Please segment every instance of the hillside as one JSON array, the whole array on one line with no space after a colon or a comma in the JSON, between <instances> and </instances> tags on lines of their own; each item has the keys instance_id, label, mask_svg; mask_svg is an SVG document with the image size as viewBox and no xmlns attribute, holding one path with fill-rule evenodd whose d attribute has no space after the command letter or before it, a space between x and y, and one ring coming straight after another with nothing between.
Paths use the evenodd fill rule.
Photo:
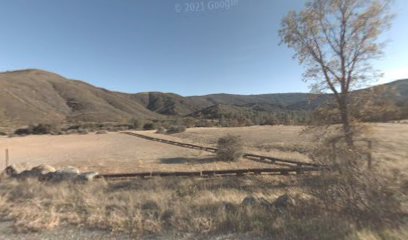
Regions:
<instances>
[{"instance_id":1,"label":"hillside","mask_svg":"<svg viewBox=\"0 0 408 240\"><path fill-rule=\"evenodd\" d=\"M259 116L263 118L277 117L282 118L281 114L300 114L302 118L306 117L307 113L316 108L329 99L331 95L324 95L319 97L306 93L294 93L247 95L219 94L185 97L171 93L152 92L132 94L115 92L93 86L84 82L68 79L54 73L38 70L21 70L17 71L0 73L0 126L18 126L36 123L52 123L81 121L98 122L125 122L132 118L159 119L169 116L187 116L196 118L215 119L222 116L235 118L239 116L244 117ZM401 111L408 112L408 80L401 80L383 85L386 90L384 96L396 103ZM356 91L363 92L374 88Z\"/></svg>"},{"instance_id":2,"label":"hillside","mask_svg":"<svg viewBox=\"0 0 408 240\"><path fill-rule=\"evenodd\" d=\"M151 92L146 93L138 93L133 95L133 99L134 99L146 108L152 111L160 114L169 115L177 115L182 116L187 115L193 112L212 105L211 103L196 101L194 99L190 98L183 97L179 95L171 93Z\"/></svg>"},{"instance_id":3,"label":"hillside","mask_svg":"<svg viewBox=\"0 0 408 240\"><path fill-rule=\"evenodd\" d=\"M49 123L69 121L121 121L133 117L160 118L159 114L153 113L137 102L133 100L130 94L118 93L95 87L80 81L69 80L56 74L39 70L23 70L20 71L0 73L0 117L1 125L10 126L15 126L33 123Z\"/></svg>"}]
</instances>

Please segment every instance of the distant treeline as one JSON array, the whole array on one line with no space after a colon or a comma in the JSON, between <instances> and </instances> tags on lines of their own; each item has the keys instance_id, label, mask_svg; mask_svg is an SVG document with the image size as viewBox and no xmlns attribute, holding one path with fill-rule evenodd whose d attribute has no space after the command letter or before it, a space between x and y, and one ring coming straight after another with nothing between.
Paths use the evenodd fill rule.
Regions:
<instances>
[{"instance_id":1,"label":"distant treeline","mask_svg":"<svg viewBox=\"0 0 408 240\"><path fill-rule=\"evenodd\" d=\"M276 113L272 113L260 111L238 111L222 113L218 112L216 113L208 114L204 117L170 117L166 119L139 119L133 118L120 123L114 122L97 123L93 122L74 122L63 124L49 124L39 123L16 129L11 135L32 135L51 134L55 135L72 134L86 134L90 132L107 131L142 130L153 130L157 129L161 132L177 132L184 131L185 128L198 127L238 127L258 125L307 125L314 122L339 123L340 119L337 109L332 105L312 111L284 111ZM369 108L369 110L357 109L353 112L353 116L364 122L384 122L394 120L408 119L408 107L403 108L399 105L398 108L384 108L380 110L373 108Z\"/></svg>"}]
</instances>

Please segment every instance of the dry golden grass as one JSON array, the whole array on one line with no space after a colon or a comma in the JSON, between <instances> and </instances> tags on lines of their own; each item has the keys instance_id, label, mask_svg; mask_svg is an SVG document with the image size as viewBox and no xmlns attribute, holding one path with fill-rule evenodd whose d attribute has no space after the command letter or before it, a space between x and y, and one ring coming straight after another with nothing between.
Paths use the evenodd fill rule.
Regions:
<instances>
[{"instance_id":1,"label":"dry golden grass","mask_svg":"<svg viewBox=\"0 0 408 240\"><path fill-rule=\"evenodd\" d=\"M220 223L226 221L226 213L225 207L227 203L238 209L241 202L247 195L262 197L272 202L277 196L290 190L284 188L271 190L260 189L257 183L263 183L262 187L279 183L267 178L225 179L214 179L210 180L196 179L163 179L158 178L150 180L136 180L129 182L117 182L107 183L102 180L85 185L77 185L70 183L66 183L54 185L43 184L36 181L19 182L12 180L5 180L0 183L0 211L2 218L14 220L14 230L20 232L49 230L61 226L72 225L111 231L126 232L134 235L159 234L170 228L177 231L203 233L220 231ZM240 222L239 218L231 221Z\"/></svg>"},{"instance_id":2,"label":"dry golden grass","mask_svg":"<svg viewBox=\"0 0 408 240\"><path fill-rule=\"evenodd\" d=\"M324 212L314 198L303 191L303 188L296 186L296 179L285 177L233 177L229 178L199 179L173 178L155 178L148 180L121 181L108 183L101 180L84 185L68 183L56 184L46 184L35 181L18 182L10 179L0 182L0 217L12 222L13 233L24 234L34 232L61 231L66 228L77 227L110 233L123 234L133 239L155 236L164 239L190 239L200 236L200 239L213 239L217 236L224 235L230 236L222 239L246 239L241 236L254 239L384 239L380 236L392 236L396 239L403 239L407 232L405 228L389 228L373 230L358 228L341 215L331 215ZM285 208L277 208L274 202L281 194L288 194L294 198L296 205ZM256 198L258 203L251 205L241 204L248 195ZM2 236L0 230L0 238L8 236Z\"/></svg>"},{"instance_id":3,"label":"dry golden grass","mask_svg":"<svg viewBox=\"0 0 408 240\"><path fill-rule=\"evenodd\" d=\"M1 219L13 220L13 228L15 232L45 231L73 226L112 232L124 233L132 238L141 238L152 234L177 239L183 234L187 236L205 236L211 238L220 234L233 234L230 239L241 239L243 235L249 238L272 239L325 239L406 239L407 233L406 225L374 229L370 229L358 227L341 214L324 212L316 199L292 177L256 177L200 179L178 178L155 178L148 180L137 179L127 182L109 182L99 181L84 185L80 184L65 183L53 185L30 181L19 182L7 178L0 182L0 209ZM242 160L237 163L221 163L212 161L214 156L208 153L145 140L117 133L103 135L33 136L21 138L0 138L0 151L5 148L10 148L11 161L33 165L45 163L57 166L74 165L83 170L98 170L102 172L124 172L162 170L170 171L181 170L215 169L262 166L252 161ZM276 156L308 160L304 155L292 151L302 146L306 149L312 140L300 134L302 127L273 126L269 127L228 128L201 128L189 129L183 133L171 135L156 134L152 132L142 132L147 135L211 146L215 144L219 137L228 133L242 136L246 150ZM408 124L369 124L373 127L367 135L374 139L374 161L382 167L407 169ZM277 197L287 192L296 198L297 206L281 212L273 203ZM246 196L253 196L263 203L250 206L241 204Z\"/></svg>"},{"instance_id":4,"label":"dry golden grass","mask_svg":"<svg viewBox=\"0 0 408 240\"><path fill-rule=\"evenodd\" d=\"M314 143L312 138L306 134L301 134L305 127L299 126L285 126L279 125L277 126L259 126L232 128L192 128L182 133L174 134L170 136L160 135L160 137L164 137L173 140L183 140L188 142L205 144L211 146L215 146L219 137L229 134L240 136L243 140L248 151L261 153L278 157L285 158L308 161L307 157L299 152L306 150ZM373 140L373 155L374 163L386 168L400 168L402 172L408 170L408 124L400 123L373 123L364 125L368 127L368 132L363 136Z\"/></svg>"},{"instance_id":5,"label":"dry golden grass","mask_svg":"<svg viewBox=\"0 0 408 240\"><path fill-rule=\"evenodd\" d=\"M110 133L99 135L92 134L86 135L46 136L33 136L9 138L0 137L0 156L4 155L4 151L7 147L10 153L10 163L19 164L30 167L41 164L48 164L58 167L70 165L77 167L82 171L95 171L106 173L152 171L175 171L241 168L262 167L268 167L269 165L242 159L237 163L228 163L215 161L215 155L207 152L183 148L145 140L139 138L118 133ZM265 155L286 159L292 159L300 161L310 161L305 153L313 142L310 137L301 134L303 127L299 126L255 126L251 127L229 128L190 128L186 132L169 135L158 134L153 131L139 131L143 134L166 139L209 146L215 146L219 137L231 134L240 136L244 144L245 151ZM408 124L386 123L384 124L366 124L371 127L367 137L373 138L373 155L374 163L384 168L393 169L400 168L402 173L408 169ZM4 162L0 159L0 166L4 166Z\"/></svg>"},{"instance_id":6,"label":"dry golden grass","mask_svg":"<svg viewBox=\"0 0 408 240\"><path fill-rule=\"evenodd\" d=\"M0 138L0 156L4 156L4 150L9 148L10 160L10 164L22 165L23 168L29 168L41 164L48 164L58 168L66 166L73 166L79 168L81 172L88 171L96 171L102 173L109 173L155 171L197 171L215 169L248 168L255 167L267 167L268 165L243 159L238 163L216 162L215 155L207 152L183 148L166 144L158 143L119 133L110 133L99 135L92 134L86 135L45 136L33 136L9 138ZM4 168L4 160L1 159L0 166Z\"/></svg>"}]
</instances>

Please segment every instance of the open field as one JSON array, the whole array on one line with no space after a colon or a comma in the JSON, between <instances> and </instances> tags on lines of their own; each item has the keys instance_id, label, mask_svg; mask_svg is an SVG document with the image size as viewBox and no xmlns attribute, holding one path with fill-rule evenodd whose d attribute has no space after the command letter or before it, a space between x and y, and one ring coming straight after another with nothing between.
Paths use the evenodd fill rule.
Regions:
<instances>
[{"instance_id":1,"label":"open field","mask_svg":"<svg viewBox=\"0 0 408 240\"><path fill-rule=\"evenodd\" d=\"M40 164L48 164L59 167L68 166L78 167L82 171L98 171L102 173L109 173L155 171L183 171L190 170L195 171L215 169L251 168L270 167L270 165L243 159L238 163L216 162L214 154L198 150L188 149L161 143L154 142L118 133L110 133L108 134L69 135L55 136L32 136L9 138L4 137L0 138L0 150L4 158L4 150L9 148L10 164L18 164L29 167ZM299 126L255 126L253 127L229 128L191 128L184 132L171 135L156 134L152 131L142 131L138 133L160 138L208 146L215 146L218 138L226 134L231 134L241 136L247 152L265 155L285 159L291 159L299 161L310 161L305 155L295 151L299 148L307 149L313 141L305 135L301 134L303 127ZM371 124L368 136L373 139L373 155L375 163L391 168L408 169L408 124L386 123L388 124ZM0 165L4 166L4 161L0 161Z\"/></svg>"},{"instance_id":2,"label":"open field","mask_svg":"<svg viewBox=\"0 0 408 240\"><path fill-rule=\"evenodd\" d=\"M309 161L307 157L296 151L300 149L303 151L313 145L313 139L306 134L302 134L304 127L300 126L286 126L280 125L278 126L259 126L232 128L193 128L189 129L185 132L171 135L159 135L161 138L178 141L183 141L189 143L193 143L210 146L216 146L218 138L227 134L237 135L241 137L244 142L247 151L276 157L286 159L294 159L300 161ZM373 141L372 153L373 153L374 164L378 164L380 167L393 168L399 168L402 170L408 170L408 124L400 123L374 123L372 124L366 124L367 128L367 132L365 136ZM149 132L143 132L143 134L157 137L159 136L151 131Z\"/></svg>"},{"instance_id":3,"label":"open field","mask_svg":"<svg viewBox=\"0 0 408 240\"><path fill-rule=\"evenodd\" d=\"M320 239L406 239L408 233L406 225L392 224L376 229L361 227L351 222L346 208L324 207L318 196L312 195L316 176L253 176L218 178L155 178L108 182L101 180L83 184L65 182L60 184L42 183L35 180L19 181L4 178L0 183L0 238L15 239L52 239L57 237L67 239L89 238L102 239L272 239ZM44 163L59 167L71 165L77 167L82 171L97 171L105 173L148 171L175 171L267 167L272 166L244 159L234 163L217 162L212 153L169 145L119 133L52 136L47 135L7 138L0 138L0 152L9 149L11 163L33 166ZM307 156L293 151L302 146L307 149L312 141L300 133L303 128L294 126L258 126L238 128L193 128L181 133L170 135L157 134L152 131L140 131L141 134L183 142L214 146L219 137L229 133L241 136L245 144L246 151L283 158L308 161ZM370 135L373 139L374 160L389 168L401 168L402 173L407 168L408 124L372 124ZM406 207L405 195L395 190L401 203ZM403 219L397 214L393 219ZM379 211L384 207L373 208Z\"/></svg>"},{"instance_id":4,"label":"open field","mask_svg":"<svg viewBox=\"0 0 408 240\"><path fill-rule=\"evenodd\" d=\"M30 167L41 164L47 164L58 167L69 166L73 166L78 168L82 171L97 171L101 173L112 173L162 171L195 171L215 169L252 168L253 167L270 167L270 165L255 162L243 159L238 163L234 163L218 162L214 160L214 155L203 151L193 150L150 141L118 133L111 133L99 135L94 134L84 135L46 136L32 136L12 138L0 138L0 148L4 155L4 149L9 149L10 161L11 164L17 164L23 167ZM2 164L4 168L4 160Z\"/></svg>"}]
</instances>

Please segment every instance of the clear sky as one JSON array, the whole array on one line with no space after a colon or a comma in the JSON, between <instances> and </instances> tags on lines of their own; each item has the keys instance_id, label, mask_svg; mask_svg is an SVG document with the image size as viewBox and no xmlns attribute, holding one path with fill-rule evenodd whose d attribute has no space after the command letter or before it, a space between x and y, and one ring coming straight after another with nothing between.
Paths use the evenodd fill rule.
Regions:
<instances>
[{"instance_id":1,"label":"clear sky","mask_svg":"<svg viewBox=\"0 0 408 240\"><path fill-rule=\"evenodd\" d=\"M292 57L293 52L284 45L279 46L278 31L282 17L290 10L301 10L304 1L297 0L102 0L0 0L0 71L33 68L42 69L58 73L68 78L82 80L98 86L113 90L135 93L149 91L173 92L183 95L196 95L222 92L226 93L249 94L284 92L308 92L307 84L301 81L302 68ZM384 35L390 42L386 50L386 57L376 64L386 75L382 82L408 77L408 0L395 0L394 11L397 15L392 29ZM231 6L224 5L229 2Z\"/></svg>"}]
</instances>

